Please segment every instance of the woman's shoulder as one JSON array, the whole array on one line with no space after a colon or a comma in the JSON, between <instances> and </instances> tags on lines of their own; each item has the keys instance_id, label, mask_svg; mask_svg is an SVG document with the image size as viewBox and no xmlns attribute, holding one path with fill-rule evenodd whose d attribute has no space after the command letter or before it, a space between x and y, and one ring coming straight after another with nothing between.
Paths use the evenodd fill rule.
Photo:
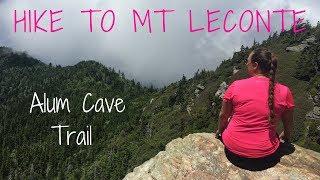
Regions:
<instances>
[{"instance_id":1,"label":"woman's shoulder","mask_svg":"<svg viewBox=\"0 0 320 180\"><path fill-rule=\"evenodd\" d=\"M241 83L243 79L239 79L241 80L234 80L233 82L229 82L231 83L227 86L230 88L234 88L234 87L239 85L239 83Z\"/></svg>"},{"instance_id":2,"label":"woman's shoulder","mask_svg":"<svg viewBox=\"0 0 320 180\"><path fill-rule=\"evenodd\" d=\"M252 77L248 77L250 78L238 79L232 82L235 83L240 83L244 82L249 81L253 78Z\"/></svg>"},{"instance_id":3,"label":"woman's shoulder","mask_svg":"<svg viewBox=\"0 0 320 180\"><path fill-rule=\"evenodd\" d=\"M289 87L279 82L276 82L275 85L279 88L283 89L290 90Z\"/></svg>"},{"instance_id":4,"label":"woman's shoulder","mask_svg":"<svg viewBox=\"0 0 320 180\"><path fill-rule=\"evenodd\" d=\"M240 79L234 81L229 85L240 85L249 83L254 79L251 77L248 78Z\"/></svg>"},{"instance_id":5,"label":"woman's shoulder","mask_svg":"<svg viewBox=\"0 0 320 180\"><path fill-rule=\"evenodd\" d=\"M277 92L284 95L285 97L287 94L291 94L291 90L290 89L288 86L278 82L276 82L275 88L275 92Z\"/></svg>"}]
</instances>

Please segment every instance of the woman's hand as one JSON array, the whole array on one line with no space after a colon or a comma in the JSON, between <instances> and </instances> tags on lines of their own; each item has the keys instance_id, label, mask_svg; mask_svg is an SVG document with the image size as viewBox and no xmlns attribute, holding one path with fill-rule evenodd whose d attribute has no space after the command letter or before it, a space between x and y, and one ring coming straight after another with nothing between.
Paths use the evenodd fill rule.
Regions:
<instances>
[{"instance_id":1,"label":"woman's hand","mask_svg":"<svg viewBox=\"0 0 320 180\"><path fill-rule=\"evenodd\" d=\"M279 136L280 139L286 142L290 142L290 140L287 136L286 138L285 134L283 130L282 132Z\"/></svg>"},{"instance_id":2,"label":"woman's hand","mask_svg":"<svg viewBox=\"0 0 320 180\"><path fill-rule=\"evenodd\" d=\"M221 136L222 132L218 130L217 129L215 136L218 140Z\"/></svg>"}]
</instances>

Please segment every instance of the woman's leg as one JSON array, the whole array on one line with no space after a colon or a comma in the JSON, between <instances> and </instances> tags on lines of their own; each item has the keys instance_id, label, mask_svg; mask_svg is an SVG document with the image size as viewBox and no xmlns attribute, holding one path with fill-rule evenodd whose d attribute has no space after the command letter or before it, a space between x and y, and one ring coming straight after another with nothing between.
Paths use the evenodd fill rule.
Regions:
<instances>
[{"instance_id":1,"label":"woman's leg","mask_svg":"<svg viewBox=\"0 0 320 180\"><path fill-rule=\"evenodd\" d=\"M243 169L254 171L259 171L267 169L274 166L278 163L280 159L278 155L279 153L278 149L275 153L262 158L248 158L240 156L232 152L225 147L225 153L228 160L234 165Z\"/></svg>"}]
</instances>

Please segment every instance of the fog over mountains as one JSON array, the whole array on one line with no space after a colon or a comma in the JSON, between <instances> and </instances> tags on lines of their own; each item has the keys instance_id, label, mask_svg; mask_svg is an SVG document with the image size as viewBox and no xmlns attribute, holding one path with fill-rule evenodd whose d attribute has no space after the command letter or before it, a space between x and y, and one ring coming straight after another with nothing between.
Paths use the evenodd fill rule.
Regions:
<instances>
[{"instance_id":1,"label":"fog over mountains","mask_svg":"<svg viewBox=\"0 0 320 180\"><path fill-rule=\"evenodd\" d=\"M206 10L219 10L217 25L222 23L225 12L230 9L234 10L234 16L230 16L230 22L236 22L243 11L247 9L265 11L267 10L294 9L298 11L307 10L300 16L309 20L314 26L319 19L320 13L317 8L318 2L314 0L305 1L291 0L282 0L271 2L253 2L249 0L244 0L240 3L219 1L169 1L157 0L152 2L140 0L131 1L119 0L115 1L94 0L90 1L84 0L62 1L17 1L1 0L0 5L0 33L0 44L22 51L26 51L31 55L42 60L46 63L65 65L73 65L82 60L92 59L100 62L107 66L124 71L126 77L135 79L146 85L152 84L159 87L181 79L184 73L188 79L199 69L215 69L223 60L232 56L233 52L239 50L242 44L251 46L254 38L259 42L270 35L265 31L258 33L254 31L243 33L237 29L231 33L226 33L222 31L212 33L200 32L192 33L188 32L189 24L189 10L193 11L194 26L206 26L207 19ZM46 10L63 10L62 21L56 24L64 27L63 32L53 33L26 33L13 31L13 17L14 9L21 13L28 9L41 11ZM167 14L166 21L166 33L161 32L161 15L151 13L152 27L154 31L151 34L147 32L147 28L140 28L138 32L133 32L133 25L132 8L144 14L147 9L151 11L163 9L172 9L176 11L172 14ZM116 17L115 26L112 32L107 33L99 32L100 19L102 14L93 15L94 33L89 33L88 28L88 16L79 12L90 8L104 10L110 9L114 10ZM281 15L272 15L272 31L280 30L281 26ZM292 25L292 19L288 14L285 23L286 29ZM46 26L48 22L44 21L42 25ZM49 18L46 14L43 18Z\"/></svg>"}]
</instances>

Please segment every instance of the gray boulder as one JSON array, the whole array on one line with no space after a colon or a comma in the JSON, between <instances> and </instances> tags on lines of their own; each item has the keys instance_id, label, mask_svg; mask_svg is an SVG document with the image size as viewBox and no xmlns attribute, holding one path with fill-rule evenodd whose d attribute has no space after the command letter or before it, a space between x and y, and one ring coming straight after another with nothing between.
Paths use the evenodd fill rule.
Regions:
<instances>
[{"instance_id":1,"label":"gray boulder","mask_svg":"<svg viewBox=\"0 0 320 180\"><path fill-rule=\"evenodd\" d=\"M307 113L306 116L307 118L314 119L320 119L320 107L318 106L314 106L313 110Z\"/></svg>"},{"instance_id":2,"label":"gray boulder","mask_svg":"<svg viewBox=\"0 0 320 180\"><path fill-rule=\"evenodd\" d=\"M235 74L239 71L238 67L234 66L233 67L233 76Z\"/></svg>"},{"instance_id":3,"label":"gray boulder","mask_svg":"<svg viewBox=\"0 0 320 180\"><path fill-rule=\"evenodd\" d=\"M215 94L216 98L217 97L223 98L225 92L228 86L227 85L225 81L221 83L218 89Z\"/></svg>"},{"instance_id":4,"label":"gray boulder","mask_svg":"<svg viewBox=\"0 0 320 180\"><path fill-rule=\"evenodd\" d=\"M306 48L310 46L307 44L300 44L300 45L289 47L286 48L286 51L300 52L304 50Z\"/></svg>"}]
</instances>

